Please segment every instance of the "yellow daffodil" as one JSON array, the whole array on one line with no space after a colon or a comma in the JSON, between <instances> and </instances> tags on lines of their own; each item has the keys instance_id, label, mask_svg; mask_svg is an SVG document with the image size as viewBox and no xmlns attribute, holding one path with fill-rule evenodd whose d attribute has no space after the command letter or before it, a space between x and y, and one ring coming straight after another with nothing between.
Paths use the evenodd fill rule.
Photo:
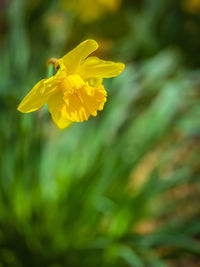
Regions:
<instances>
[{"instance_id":1,"label":"yellow daffodil","mask_svg":"<svg viewBox=\"0 0 200 267\"><path fill-rule=\"evenodd\" d=\"M79 45L63 57L55 61L55 64L58 69L57 73L50 78L41 80L33 88L24 98L18 107L18 111L25 113L32 112L42 107L46 103L48 103L48 109L55 124L61 129L66 128L71 122L81 122L88 119L90 115L96 116L98 110L102 110L106 101L107 94L102 83L103 78L107 78L114 77L120 74L125 67L123 63L116 63L109 61L104 61L96 57L87 57L98 48L97 42L93 40L86 40Z\"/></svg>"}]
</instances>

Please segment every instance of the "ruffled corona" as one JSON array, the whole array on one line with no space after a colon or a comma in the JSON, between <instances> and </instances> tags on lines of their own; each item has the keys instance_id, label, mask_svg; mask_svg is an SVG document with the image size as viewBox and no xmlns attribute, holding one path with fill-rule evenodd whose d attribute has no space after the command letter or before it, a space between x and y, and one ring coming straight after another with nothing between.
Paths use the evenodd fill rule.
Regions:
<instances>
[{"instance_id":1,"label":"ruffled corona","mask_svg":"<svg viewBox=\"0 0 200 267\"><path fill-rule=\"evenodd\" d=\"M71 122L81 122L88 119L91 115L96 116L98 111L102 110L107 98L107 94L102 83L103 78L107 78L114 77L120 74L125 67L123 63L116 63L109 61L103 61L96 57L87 57L98 48L97 42L93 40L86 40L79 45L63 57L58 60L59 69L55 75L48 79L44 79L37 83L29 93L24 98L18 107L19 112L27 113L34 111L42 107L46 103L48 103L48 108L54 122L60 129L66 128Z\"/></svg>"}]
</instances>

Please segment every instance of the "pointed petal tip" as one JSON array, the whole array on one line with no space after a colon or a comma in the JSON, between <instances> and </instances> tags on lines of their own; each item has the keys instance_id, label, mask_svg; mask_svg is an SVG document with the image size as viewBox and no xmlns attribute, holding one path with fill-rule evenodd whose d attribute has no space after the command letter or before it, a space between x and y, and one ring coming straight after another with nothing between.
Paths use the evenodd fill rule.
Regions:
<instances>
[{"instance_id":1,"label":"pointed petal tip","mask_svg":"<svg viewBox=\"0 0 200 267\"><path fill-rule=\"evenodd\" d=\"M116 63L115 63L117 67L117 69L116 73L113 77L120 75L124 70L125 68L125 64L120 62Z\"/></svg>"},{"instance_id":2,"label":"pointed petal tip","mask_svg":"<svg viewBox=\"0 0 200 267\"><path fill-rule=\"evenodd\" d=\"M24 113L30 113L37 110L39 108L27 108L22 102L18 105L17 109L19 112Z\"/></svg>"},{"instance_id":3,"label":"pointed petal tip","mask_svg":"<svg viewBox=\"0 0 200 267\"><path fill-rule=\"evenodd\" d=\"M120 62L117 64L119 65L120 73L125 69L125 64Z\"/></svg>"},{"instance_id":4,"label":"pointed petal tip","mask_svg":"<svg viewBox=\"0 0 200 267\"><path fill-rule=\"evenodd\" d=\"M17 108L17 111L21 112L20 107L20 103Z\"/></svg>"},{"instance_id":5,"label":"pointed petal tip","mask_svg":"<svg viewBox=\"0 0 200 267\"><path fill-rule=\"evenodd\" d=\"M93 39L88 39L84 41L83 40L83 44L84 42L89 44L94 47L95 50L98 49L99 46L97 42Z\"/></svg>"},{"instance_id":6,"label":"pointed petal tip","mask_svg":"<svg viewBox=\"0 0 200 267\"><path fill-rule=\"evenodd\" d=\"M69 127L72 123L73 122L64 123L55 121L52 117L52 120L54 124L59 130L63 130Z\"/></svg>"},{"instance_id":7,"label":"pointed petal tip","mask_svg":"<svg viewBox=\"0 0 200 267\"><path fill-rule=\"evenodd\" d=\"M67 126L61 126L57 124L53 121L55 126L60 130L63 130L69 127L69 125Z\"/></svg>"},{"instance_id":8,"label":"pointed petal tip","mask_svg":"<svg viewBox=\"0 0 200 267\"><path fill-rule=\"evenodd\" d=\"M17 110L22 113L26 113L28 112L24 111L23 107L22 102L18 105Z\"/></svg>"}]
</instances>

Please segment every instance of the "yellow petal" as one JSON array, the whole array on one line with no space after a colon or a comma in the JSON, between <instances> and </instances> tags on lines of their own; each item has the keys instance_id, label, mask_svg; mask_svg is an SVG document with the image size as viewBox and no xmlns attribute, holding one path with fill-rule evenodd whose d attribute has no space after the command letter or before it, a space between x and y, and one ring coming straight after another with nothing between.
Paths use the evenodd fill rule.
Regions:
<instances>
[{"instance_id":1,"label":"yellow petal","mask_svg":"<svg viewBox=\"0 0 200 267\"><path fill-rule=\"evenodd\" d=\"M65 109L66 116L67 116L69 120L79 122L83 121L88 119L90 115L96 116L98 110L102 110L105 103L107 94L103 86L102 85L97 88L93 88L89 86L85 86L78 90L73 94L68 94L68 96L65 96L65 100L66 104Z\"/></svg>"},{"instance_id":2,"label":"yellow petal","mask_svg":"<svg viewBox=\"0 0 200 267\"><path fill-rule=\"evenodd\" d=\"M58 61L62 68L64 66L67 70L67 74L74 74L79 66L79 65L83 63L86 58L89 55L98 48L98 45L96 41L90 39L81 43L71 51L65 55L65 56L58 60Z\"/></svg>"},{"instance_id":3,"label":"yellow petal","mask_svg":"<svg viewBox=\"0 0 200 267\"><path fill-rule=\"evenodd\" d=\"M86 82L92 87L96 87L96 88L100 86L101 84L102 86L103 79L100 77L95 77L91 78L85 79L85 83Z\"/></svg>"},{"instance_id":4,"label":"yellow petal","mask_svg":"<svg viewBox=\"0 0 200 267\"><path fill-rule=\"evenodd\" d=\"M61 93L59 92L50 97L48 101L48 105L49 111L51 114L52 119L55 124L56 124L58 128L63 129L67 127L71 124L71 121L66 118L66 116L64 116L62 110L64 105L66 105L64 101Z\"/></svg>"},{"instance_id":5,"label":"yellow petal","mask_svg":"<svg viewBox=\"0 0 200 267\"><path fill-rule=\"evenodd\" d=\"M53 82L53 77L49 78L51 79L44 79L37 83L33 88L24 98L19 105L18 108L19 111L24 113L28 113L36 110L40 108L47 102L49 97L56 89L56 87Z\"/></svg>"},{"instance_id":6,"label":"yellow petal","mask_svg":"<svg viewBox=\"0 0 200 267\"><path fill-rule=\"evenodd\" d=\"M115 63L111 61L105 61L100 59L96 57L90 57L85 60L85 62L80 66L79 70L79 74L85 79L89 78L90 77L96 77L109 78L117 76L124 70L125 66L123 63Z\"/></svg>"}]
</instances>

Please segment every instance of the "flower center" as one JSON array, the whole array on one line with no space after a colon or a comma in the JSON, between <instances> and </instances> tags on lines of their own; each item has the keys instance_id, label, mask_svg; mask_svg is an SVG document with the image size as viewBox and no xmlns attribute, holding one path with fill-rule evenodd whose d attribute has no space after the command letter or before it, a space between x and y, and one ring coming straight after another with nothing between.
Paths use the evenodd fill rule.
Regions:
<instances>
[{"instance_id":1,"label":"flower center","mask_svg":"<svg viewBox=\"0 0 200 267\"><path fill-rule=\"evenodd\" d=\"M71 75L67 76L62 80L61 84L61 88L63 92L64 95L72 94L76 93L77 95L79 88L80 90L83 86L87 85L86 84L83 80L79 75L75 74L76 75Z\"/></svg>"}]
</instances>

